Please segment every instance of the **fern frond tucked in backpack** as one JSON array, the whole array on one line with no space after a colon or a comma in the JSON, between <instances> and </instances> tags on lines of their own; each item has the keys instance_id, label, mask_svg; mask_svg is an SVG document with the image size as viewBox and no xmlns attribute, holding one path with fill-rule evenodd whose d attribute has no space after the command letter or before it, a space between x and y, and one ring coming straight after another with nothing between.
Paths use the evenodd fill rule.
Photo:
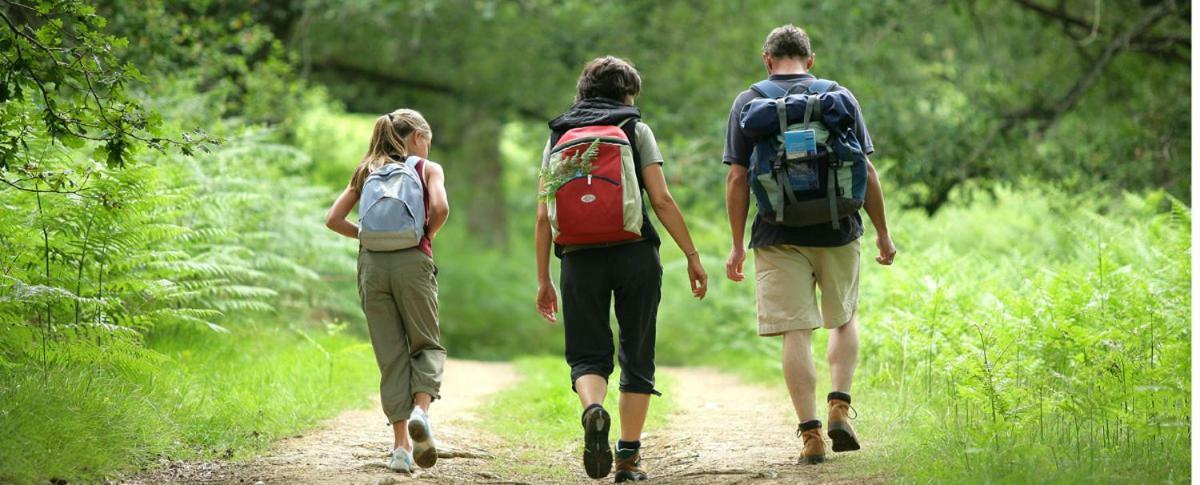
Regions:
<instances>
[{"instance_id":1,"label":"fern frond tucked in backpack","mask_svg":"<svg viewBox=\"0 0 1200 485\"><path fill-rule=\"evenodd\" d=\"M545 202L553 201L557 190L574 178L590 175L594 169L593 163L599 155L599 146L601 139L597 138L589 144L585 150L575 152L566 156L556 163L552 162L549 166L539 169L538 175L543 181L542 189L539 193L539 200Z\"/></svg>"},{"instance_id":2,"label":"fern frond tucked in backpack","mask_svg":"<svg viewBox=\"0 0 1200 485\"><path fill-rule=\"evenodd\" d=\"M552 133L548 164L552 175L543 181L547 195L546 207L554 243L561 245L602 244L633 240L642 237L643 207L631 135L626 134L624 125L637 117L630 116L616 124L599 123L583 125Z\"/></svg>"}]
</instances>

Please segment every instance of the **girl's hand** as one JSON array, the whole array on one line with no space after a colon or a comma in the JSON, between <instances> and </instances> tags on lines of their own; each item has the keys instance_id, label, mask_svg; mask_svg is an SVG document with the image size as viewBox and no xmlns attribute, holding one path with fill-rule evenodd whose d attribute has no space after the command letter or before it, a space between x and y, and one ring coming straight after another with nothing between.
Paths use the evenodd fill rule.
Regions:
<instances>
[{"instance_id":1,"label":"girl's hand","mask_svg":"<svg viewBox=\"0 0 1200 485\"><path fill-rule=\"evenodd\" d=\"M705 297L707 290L707 282L708 276L701 262L698 252L692 252L688 257L688 275L694 297L701 300Z\"/></svg>"},{"instance_id":2,"label":"girl's hand","mask_svg":"<svg viewBox=\"0 0 1200 485\"><path fill-rule=\"evenodd\" d=\"M551 281L544 283L539 283L536 300L536 306L540 315L550 323L556 323L557 319L556 314L558 310L558 306L556 289Z\"/></svg>"}]
</instances>

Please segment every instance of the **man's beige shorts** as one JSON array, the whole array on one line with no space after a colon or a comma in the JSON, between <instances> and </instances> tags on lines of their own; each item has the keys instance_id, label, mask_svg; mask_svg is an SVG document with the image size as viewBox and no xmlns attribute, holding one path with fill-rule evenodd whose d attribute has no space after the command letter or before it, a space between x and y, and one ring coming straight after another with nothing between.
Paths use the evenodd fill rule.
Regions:
<instances>
[{"instance_id":1,"label":"man's beige shorts","mask_svg":"<svg viewBox=\"0 0 1200 485\"><path fill-rule=\"evenodd\" d=\"M860 242L856 241L840 247L804 247L789 245L777 245L755 249L759 335L772 336L795 330L806 330L821 327L836 328L848 322L855 314L858 298ZM819 287L821 295L818 308L816 291Z\"/></svg>"}]
</instances>

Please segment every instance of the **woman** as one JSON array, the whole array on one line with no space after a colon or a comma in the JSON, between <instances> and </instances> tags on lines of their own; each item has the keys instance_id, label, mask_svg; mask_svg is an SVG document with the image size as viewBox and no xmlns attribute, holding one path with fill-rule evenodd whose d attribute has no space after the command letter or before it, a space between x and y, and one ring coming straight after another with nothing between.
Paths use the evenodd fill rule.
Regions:
<instances>
[{"instance_id":1,"label":"woman","mask_svg":"<svg viewBox=\"0 0 1200 485\"><path fill-rule=\"evenodd\" d=\"M613 366L613 338L609 320L610 305L614 306L620 332L620 402L621 428L616 453L616 482L647 480L640 458L640 438L654 387L656 321L663 273L658 250L660 240L643 206L641 192L645 192L657 217L687 258L687 272L694 297L704 298L708 280L682 215L668 189L662 168L664 160L653 135L634 102L641 88L641 76L628 61L608 56L590 61L578 79L576 102L567 112L550 122L551 136L543 156L541 185L544 199L538 206L535 240L538 284L536 303L539 313L550 322L557 321L557 294L549 272L551 243L555 242L555 254L561 258L561 280L567 361L571 367L571 382L583 406L584 449L583 464L590 478L602 478L612 471L614 455L607 440L611 418L602 405ZM619 180L632 190L611 187Z\"/></svg>"}]
</instances>

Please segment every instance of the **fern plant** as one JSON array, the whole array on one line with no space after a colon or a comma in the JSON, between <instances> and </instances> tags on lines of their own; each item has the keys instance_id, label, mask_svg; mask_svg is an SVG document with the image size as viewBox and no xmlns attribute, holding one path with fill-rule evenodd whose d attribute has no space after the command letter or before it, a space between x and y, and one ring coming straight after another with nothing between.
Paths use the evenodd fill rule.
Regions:
<instances>
[{"instance_id":1,"label":"fern plant","mask_svg":"<svg viewBox=\"0 0 1200 485\"><path fill-rule=\"evenodd\" d=\"M583 150L577 150L570 155L564 157L557 163L551 163L546 167L541 168L538 174L542 181L541 191L539 193L539 200L546 202L552 201L557 190L571 180L591 173L594 169L593 162L598 157L600 140L596 139Z\"/></svg>"}]
</instances>

